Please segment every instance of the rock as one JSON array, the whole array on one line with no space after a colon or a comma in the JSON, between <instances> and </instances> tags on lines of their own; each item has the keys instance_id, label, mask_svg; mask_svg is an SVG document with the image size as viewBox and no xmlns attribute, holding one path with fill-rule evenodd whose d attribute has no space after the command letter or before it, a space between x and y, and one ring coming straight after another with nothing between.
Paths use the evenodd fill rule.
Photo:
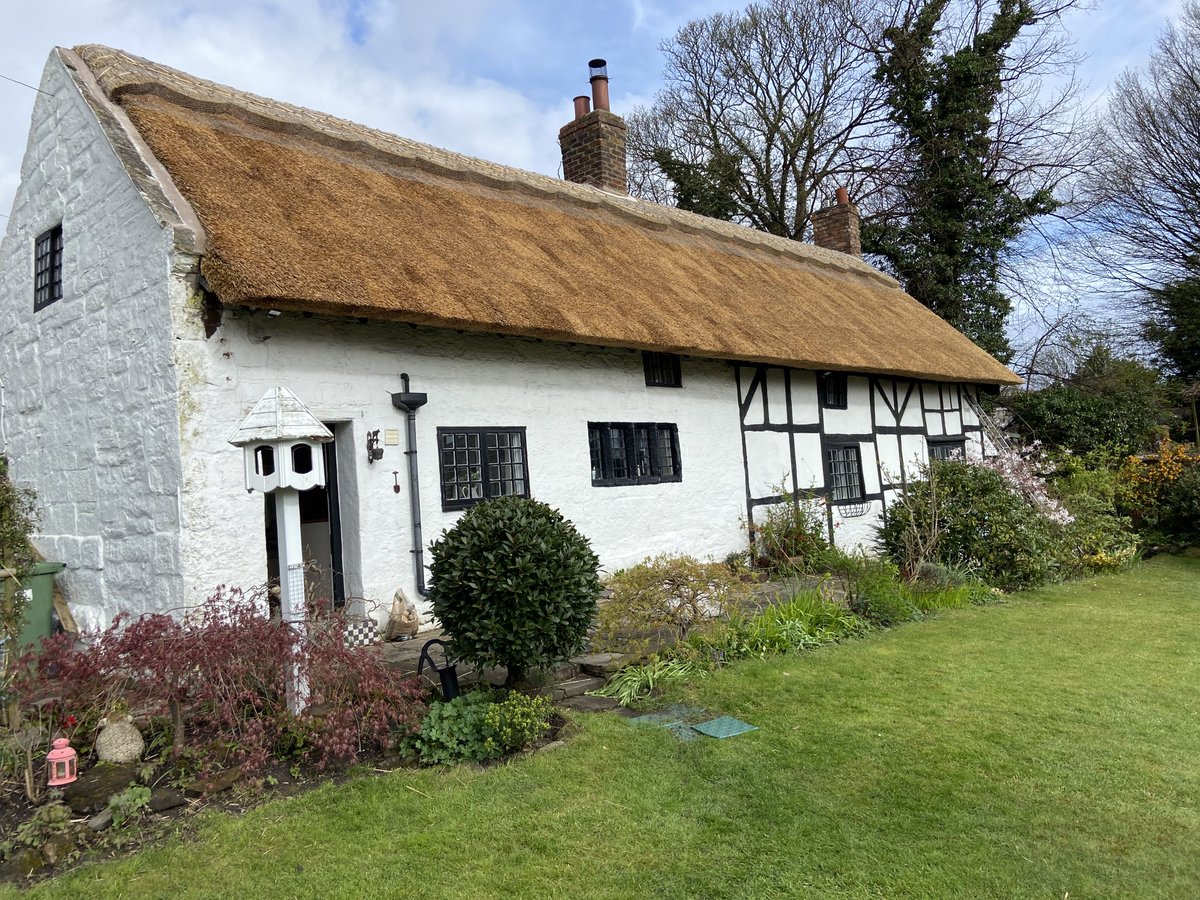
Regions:
<instances>
[{"instance_id":1,"label":"rock","mask_svg":"<svg viewBox=\"0 0 1200 900\"><path fill-rule=\"evenodd\" d=\"M77 848L76 840L71 834L61 833L52 836L41 846L41 854L46 864L53 866L67 859Z\"/></svg>"},{"instance_id":2,"label":"rock","mask_svg":"<svg viewBox=\"0 0 1200 900\"><path fill-rule=\"evenodd\" d=\"M180 792L168 787L158 787L153 790L147 806L152 812L161 812L183 806L187 801L184 795Z\"/></svg>"},{"instance_id":3,"label":"rock","mask_svg":"<svg viewBox=\"0 0 1200 900\"><path fill-rule=\"evenodd\" d=\"M94 812L106 807L111 797L127 788L137 780L138 768L136 762L122 765L101 763L79 773L77 780L65 786L63 790L63 799L77 815Z\"/></svg>"},{"instance_id":4,"label":"rock","mask_svg":"<svg viewBox=\"0 0 1200 900\"><path fill-rule=\"evenodd\" d=\"M208 776L198 778L184 786L184 792L188 795L197 796L214 794L227 790L243 778L241 767L234 767Z\"/></svg>"},{"instance_id":5,"label":"rock","mask_svg":"<svg viewBox=\"0 0 1200 900\"><path fill-rule=\"evenodd\" d=\"M95 743L96 754L101 762L127 763L139 760L144 749L144 741L142 735L132 723L132 716L126 716L119 720L109 722L102 729Z\"/></svg>"},{"instance_id":6,"label":"rock","mask_svg":"<svg viewBox=\"0 0 1200 900\"><path fill-rule=\"evenodd\" d=\"M587 674L596 677L609 677L630 663L630 658L627 654L616 653L596 652L574 657L571 661Z\"/></svg>"},{"instance_id":7,"label":"rock","mask_svg":"<svg viewBox=\"0 0 1200 900\"><path fill-rule=\"evenodd\" d=\"M93 816L88 820L87 825L91 830L98 832L103 830L111 825L113 820L113 816L110 809L106 808Z\"/></svg>"},{"instance_id":8,"label":"rock","mask_svg":"<svg viewBox=\"0 0 1200 900\"><path fill-rule=\"evenodd\" d=\"M7 881L15 881L28 876L42 868L46 863L38 849L26 848L17 851L11 856L0 864L0 882Z\"/></svg>"}]
</instances>

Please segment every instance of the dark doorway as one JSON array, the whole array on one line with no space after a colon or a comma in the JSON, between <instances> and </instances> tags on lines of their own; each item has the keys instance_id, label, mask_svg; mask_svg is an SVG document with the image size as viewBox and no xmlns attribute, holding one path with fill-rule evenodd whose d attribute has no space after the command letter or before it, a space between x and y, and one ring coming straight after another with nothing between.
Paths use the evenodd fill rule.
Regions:
<instances>
[{"instance_id":1,"label":"dark doorway","mask_svg":"<svg viewBox=\"0 0 1200 900\"><path fill-rule=\"evenodd\" d=\"M322 445L326 472L326 485L301 492L299 496L303 552L306 565L306 592L310 598L331 602L338 609L345 605L346 594L344 573L336 440ZM268 493L264 497L265 531L268 582L273 585L279 584L278 537L274 497ZM335 435L340 425L324 423Z\"/></svg>"}]
</instances>

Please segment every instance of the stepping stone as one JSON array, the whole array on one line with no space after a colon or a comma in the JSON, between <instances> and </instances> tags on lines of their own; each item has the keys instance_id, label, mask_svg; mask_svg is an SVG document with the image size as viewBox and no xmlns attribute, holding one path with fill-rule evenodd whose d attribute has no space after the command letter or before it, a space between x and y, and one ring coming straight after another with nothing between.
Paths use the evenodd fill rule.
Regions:
<instances>
[{"instance_id":1,"label":"stepping stone","mask_svg":"<svg viewBox=\"0 0 1200 900\"><path fill-rule=\"evenodd\" d=\"M616 653L589 653L572 658L571 662L588 675L599 677L609 677L622 669L629 663L630 659L626 654Z\"/></svg>"}]
</instances>

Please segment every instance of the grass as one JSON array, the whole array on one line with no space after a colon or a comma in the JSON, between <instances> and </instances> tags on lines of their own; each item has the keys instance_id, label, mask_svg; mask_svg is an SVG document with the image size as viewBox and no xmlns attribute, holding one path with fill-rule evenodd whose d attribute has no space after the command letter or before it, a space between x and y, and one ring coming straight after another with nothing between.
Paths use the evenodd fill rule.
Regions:
<instances>
[{"instance_id":1,"label":"grass","mask_svg":"<svg viewBox=\"0 0 1200 900\"><path fill-rule=\"evenodd\" d=\"M357 780L262 806L241 818L204 816L196 839L112 863L90 866L35 888L33 896L109 896L742 897L1192 897L1200 892L1200 559L1157 558L1126 573L1018 595L1004 605L950 611L930 620L802 655L738 664L698 683L694 700L757 725L760 730L728 740L684 743L658 730L636 729L610 715L578 717L583 731L566 746L490 770L408 771Z\"/></svg>"}]
</instances>

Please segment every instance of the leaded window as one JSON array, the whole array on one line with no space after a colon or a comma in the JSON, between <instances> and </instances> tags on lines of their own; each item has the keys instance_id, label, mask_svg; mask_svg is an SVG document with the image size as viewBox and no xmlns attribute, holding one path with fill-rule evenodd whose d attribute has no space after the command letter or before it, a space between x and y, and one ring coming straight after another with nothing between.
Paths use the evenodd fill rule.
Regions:
<instances>
[{"instance_id":1,"label":"leaded window","mask_svg":"<svg viewBox=\"0 0 1200 900\"><path fill-rule=\"evenodd\" d=\"M530 496L527 469L525 428L474 429L468 428L438 428L438 436L443 510L462 509L487 499L505 496Z\"/></svg>"},{"instance_id":2,"label":"leaded window","mask_svg":"<svg viewBox=\"0 0 1200 900\"><path fill-rule=\"evenodd\" d=\"M589 445L593 486L606 486L656 483L682 480L677 425L668 423L589 423Z\"/></svg>"},{"instance_id":3,"label":"leaded window","mask_svg":"<svg viewBox=\"0 0 1200 900\"><path fill-rule=\"evenodd\" d=\"M63 231L60 223L37 237L34 248L34 312L40 311L63 297L62 269Z\"/></svg>"},{"instance_id":4,"label":"leaded window","mask_svg":"<svg viewBox=\"0 0 1200 900\"><path fill-rule=\"evenodd\" d=\"M856 503L863 500L865 492L863 482L860 449L857 445L835 445L826 448L828 497L833 504Z\"/></svg>"},{"instance_id":5,"label":"leaded window","mask_svg":"<svg viewBox=\"0 0 1200 900\"><path fill-rule=\"evenodd\" d=\"M682 387L680 357L674 354L660 352L644 351L642 355L646 386L677 387Z\"/></svg>"},{"instance_id":6,"label":"leaded window","mask_svg":"<svg viewBox=\"0 0 1200 900\"><path fill-rule=\"evenodd\" d=\"M832 372L825 372L820 379L821 404L826 408L833 409L846 409L848 405L848 377L846 373Z\"/></svg>"},{"instance_id":7,"label":"leaded window","mask_svg":"<svg viewBox=\"0 0 1200 900\"><path fill-rule=\"evenodd\" d=\"M965 458L965 439L945 441L929 441L929 455L931 459L946 461L951 460L961 460Z\"/></svg>"}]
</instances>

